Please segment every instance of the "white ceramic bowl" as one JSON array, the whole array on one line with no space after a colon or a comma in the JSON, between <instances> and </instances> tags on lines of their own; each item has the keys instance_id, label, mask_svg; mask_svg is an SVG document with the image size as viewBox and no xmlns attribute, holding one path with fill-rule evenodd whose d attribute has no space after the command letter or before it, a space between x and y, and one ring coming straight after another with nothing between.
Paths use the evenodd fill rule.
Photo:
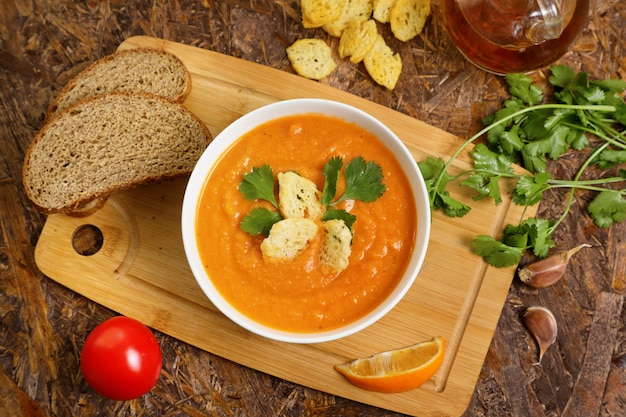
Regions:
<instances>
[{"instance_id":1,"label":"white ceramic bowl","mask_svg":"<svg viewBox=\"0 0 626 417\"><path fill-rule=\"evenodd\" d=\"M273 103L253 111L241 117L218 134L200 158L190 178L185 192L182 209L182 235L184 247L188 261L195 278L203 291L209 299L219 310L233 321L249 331L274 340L296 343L316 343L339 339L355 333L371 325L390 311L404 296L415 280L422 265L427 249L430 232L430 208L423 178L414 159L400 139L380 121L368 114L351 106L337 102L319 99L295 99ZM197 205L207 178L223 153L240 137L257 126L270 120L286 116L307 113L320 113L341 118L358 125L374 134L393 152L410 181L415 201L418 221L414 249L408 266L402 278L392 292L380 305L365 316L340 328L317 333L295 333L283 331L268 327L252 320L231 306L216 289L203 266L198 250L195 233Z\"/></svg>"}]
</instances>

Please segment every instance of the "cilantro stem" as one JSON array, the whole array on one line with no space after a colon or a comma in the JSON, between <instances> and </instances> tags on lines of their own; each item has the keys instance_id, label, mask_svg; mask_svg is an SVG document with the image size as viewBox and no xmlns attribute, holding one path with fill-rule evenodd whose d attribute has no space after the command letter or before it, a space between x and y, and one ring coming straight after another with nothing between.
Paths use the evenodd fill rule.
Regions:
<instances>
[{"instance_id":1,"label":"cilantro stem","mask_svg":"<svg viewBox=\"0 0 626 417\"><path fill-rule=\"evenodd\" d=\"M594 114L587 113L588 117L592 120L600 127L602 131L607 133L613 138L618 139L622 141L622 143L626 144L626 136L623 131L621 132L618 131L611 126L611 124L618 122L613 119L600 119Z\"/></svg>"},{"instance_id":2,"label":"cilantro stem","mask_svg":"<svg viewBox=\"0 0 626 417\"><path fill-rule=\"evenodd\" d=\"M600 192L605 190L607 189L602 187L586 186L577 184L575 185L573 181L572 184L564 184L552 185L548 188L552 189L563 188L568 188L574 190L579 190L596 191Z\"/></svg>"},{"instance_id":3,"label":"cilantro stem","mask_svg":"<svg viewBox=\"0 0 626 417\"><path fill-rule=\"evenodd\" d=\"M451 182L462 177L467 176L473 174L487 174L504 178L512 178L519 179L522 175L512 173L510 174L498 171L489 170L483 169L474 169L470 170L464 171L457 175L450 178Z\"/></svg>"},{"instance_id":4,"label":"cilantro stem","mask_svg":"<svg viewBox=\"0 0 626 417\"><path fill-rule=\"evenodd\" d=\"M597 124L592 125L597 128L595 129L563 121L560 123L565 126L576 129L584 131L595 135L607 142L613 145L622 149L626 150L626 136L622 140L623 134L608 126L603 125L599 121L595 120L593 121ZM605 132L610 134L612 137L606 136ZM598 126L602 128L602 130L597 129Z\"/></svg>"},{"instance_id":5,"label":"cilantro stem","mask_svg":"<svg viewBox=\"0 0 626 417\"><path fill-rule=\"evenodd\" d=\"M562 223L567 216L570 210L573 200L576 187L571 187L566 205L561 215L553 225L549 229L549 236L551 236L559 225ZM605 143L599 147L595 150L591 154L585 161L579 169L571 182L576 183L580 181L580 177L596 156L608 147L609 143Z\"/></svg>"},{"instance_id":6,"label":"cilantro stem","mask_svg":"<svg viewBox=\"0 0 626 417\"><path fill-rule=\"evenodd\" d=\"M611 177L609 178L602 178L591 180L581 180L577 181L567 180L548 180L548 182L551 186L551 188L561 188L568 187L580 189L584 189L596 191L605 189L601 187L593 187L593 185L598 184L602 184L620 182L626 181L626 178L620 177Z\"/></svg>"}]
</instances>

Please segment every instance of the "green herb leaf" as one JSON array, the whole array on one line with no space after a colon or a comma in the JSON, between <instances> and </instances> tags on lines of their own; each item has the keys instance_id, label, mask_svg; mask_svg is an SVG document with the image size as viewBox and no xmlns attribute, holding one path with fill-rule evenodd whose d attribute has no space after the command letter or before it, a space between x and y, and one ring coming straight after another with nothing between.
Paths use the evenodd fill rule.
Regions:
<instances>
[{"instance_id":1,"label":"green herb leaf","mask_svg":"<svg viewBox=\"0 0 626 417\"><path fill-rule=\"evenodd\" d=\"M471 153L473 160L474 169L478 171L484 171L499 175L508 175L513 173L512 161L505 156L492 151L483 144L477 144Z\"/></svg>"},{"instance_id":2,"label":"green herb leaf","mask_svg":"<svg viewBox=\"0 0 626 417\"><path fill-rule=\"evenodd\" d=\"M356 157L347 164L344 173L346 180L346 189L341 197L330 205L335 205L345 200L351 199L358 200L365 202L372 202L379 198L385 192L386 188L382 181L383 177L382 168L374 161L367 162L361 157Z\"/></svg>"},{"instance_id":3,"label":"green herb leaf","mask_svg":"<svg viewBox=\"0 0 626 417\"><path fill-rule=\"evenodd\" d=\"M441 175L446 175L442 182L445 184L441 187L445 190L445 186L451 177L445 173L444 174L445 163L442 158L428 157L423 161L418 162L418 167L426 183L435 186L434 181Z\"/></svg>"},{"instance_id":4,"label":"green herb leaf","mask_svg":"<svg viewBox=\"0 0 626 417\"><path fill-rule=\"evenodd\" d=\"M470 207L455 199L449 196L449 192L446 189L448 182L452 180L452 176L445 172L445 164L442 158L437 158L427 157L426 160L418 162L418 166L424 179L429 196L430 203L432 208L442 209L449 217L462 217L470 211Z\"/></svg>"},{"instance_id":5,"label":"green herb leaf","mask_svg":"<svg viewBox=\"0 0 626 417\"><path fill-rule=\"evenodd\" d=\"M589 81L588 74L584 72L575 73L572 69L563 65L556 65L550 68L552 74L549 78L549 82L556 87L561 87L561 91L556 91L554 94L558 99L564 103L571 105L576 104L585 104L584 92L589 88Z\"/></svg>"},{"instance_id":6,"label":"green herb leaf","mask_svg":"<svg viewBox=\"0 0 626 417\"><path fill-rule=\"evenodd\" d=\"M612 167L619 164L626 163L626 150L616 150L608 148L600 153L593 161L593 163L597 164L600 168L605 169Z\"/></svg>"},{"instance_id":7,"label":"green herb leaf","mask_svg":"<svg viewBox=\"0 0 626 417\"><path fill-rule=\"evenodd\" d=\"M597 86L594 87L586 90L583 94L588 103L603 103L606 97L605 93L602 89Z\"/></svg>"},{"instance_id":8,"label":"green herb leaf","mask_svg":"<svg viewBox=\"0 0 626 417\"><path fill-rule=\"evenodd\" d=\"M523 137L527 141L532 141L544 139L547 131L546 125L548 124L549 118L553 115L553 111L550 109L534 109L526 114L526 118L519 123Z\"/></svg>"},{"instance_id":9,"label":"green herb leaf","mask_svg":"<svg viewBox=\"0 0 626 417\"><path fill-rule=\"evenodd\" d=\"M590 81L591 85L597 86L601 88L605 91L611 93L622 93L626 88L626 81L619 79L607 79L603 80L598 80Z\"/></svg>"},{"instance_id":10,"label":"green herb leaf","mask_svg":"<svg viewBox=\"0 0 626 417\"><path fill-rule=\"evenodd\" d=\"M475 202L484 198L491 197L496 205L499 205L502 201L498 180L498 176L483 175L479 174L474 174L469 177L460 183L462 185L471 188L478 193L472 198Z\"/></svg>"},{"instance_id":11,"label":"green herb leaf","mask_svg":"<svg viewBox=\"0 0 626 417\"><path fill-rule=\"evenodd\" d=\"M444 211L447 216L452 217L462 217L466 215L472 208L455 199L449 196L447 192L446 193L437 195L437 200L436 205Z\"/></svg>"},{"instance_id":12,"label":"green herb leaf","mask_svg":"<svg viewBox=\"0 0 626 417\"><path fill-rule=\"evenodd\" d=\"M568 86L575 78L575 73L573 69L565 65L553 65L551 68L551 74L548 79L550 83L554 86L564 88Z\"/></svg>"},{"instance_id":13,"label":"green herb leaf","mask_svg":"<svg viewBox=\"0 0 626 417\"><path fill-rule=\"evenodd\" d=\"M490 265L498 267L505 267L514 265L520 261L522 253L531 246L536 256L545 257L554 244L550 237L553 230L551 222L547 220L530 218L524 221L517 226L507 225L504 230L501 239L497 241L489 236L479 236L472 242L472 246L478 255L483 256Z\"/></svg>"},{"instance_id":14,"label":"green herb leaf","mask_svg":"<svg viewBox=\"0 0 626 417\"><path fill-rule=\"evenodd\" d=\"M527 229L519 225L515 226L509 224L503 229L503 233L501 237L500 242L506 245L514 248L518 248L525 251L529 246L529 234Z\"/></svg>"},{"instance_id":15,"label":"green herb leaf","mask_svg":"<svg viewBox=\"0 0 626 417\"><path fill-rule=\"evenodd\" d=\"M254 209L247 215L243 219L240 225L243 230L253 236L258 235L262 235L266 237L269 235L270 230L274 224L283 219L283 218L279 212L266 209L266 208L259 207Z\"/></svg>"},{"instance_id":16,"label":"green herb leaf","mask_svg":"<svg viewBox=\"0 0 626 417\"><path fill-rule=\"evenodd\" d=\"M618 105L617 104L617 109L614 115L615 118L617 122L618 122L624 126L626 126L626 103L622 102Z\"/></svg>"},{"instance_id":17,"label":"green herb leaf","mask_svg":"<svg viewBox=\"0 0 626 417\"><path fill-rule=\"evenodd\" d=\"M325 180L324 187L321 199L321 204L328 206L334 199L336 195L339 176L339 173L343 165L343 160L338 156L333 157L324 165L323 172Z\"/></svg>"},{"instance_id":18,"label":"green herb leaf","mask_svg":"<svg viewBox=\"0 0 626 417\"><path fill-rule=\"evenodd\" d=\"M519 131L520 125L513 125L508 131L501 127L500 132L497 136L493 135L492 134L490 142L492 149L496 149L497 151L511 160L516 159L516 154L523 149L524 144L522 139L520 136Z\"/></svg>"},{"instance_id":19,"label":"green herb leaf","mask_svg":"<svg viewBox=\"0 0 626 417\"><path fill-rule=\"evenodd\" d=\"M505 74L506 80L509 85L509 90L511 94L521 99L525 103L529 105L534 105L541 102L543 94L540 88L532 83L532 79L524 74L518 73Z\"/></svg>"},{"instance_id":20,"label":"green herb leaf","mask_svg":"<svg viewBox=\"0 0 626 417\"><path fill-rule=\"evenodd\" d=\"M544 191L550 188L548 181L551 177L550 173L545 172L532 175L525 175L519 178L513 193L513 200L515 204L531 206L536 204L541 200Z\"/></svg>"},{"instance_id":21,"label":"green herb leaf","mask_svg":"<svg viewBox=\"0 0 626 417\"><path fill-rule=\"evenodd\" d=\"M518 264L525 248L520 248L507 245L494 239L490 236L482 235L478 235L471 243L471 245L477 255L481 256L491 265L499 268L512 266Z\"/></svg>"},{"instance_id":22,"label":"green herb leaf","mask_svg":"<svg viewBox=\"0 0 626 417\"><path fill-rule=\"evenodd\" d=\"M528 233L529 241L529 246L533 248L533 253L539 257L545 257L548 253L549 250L555 246L555 242L551 238L554 231L554 225L551 220L539 218L530 218L520 222L520 227L524 232Z\"/></svg>"},{"instance_id":23,"label":"green herb leaf","mask_svg":"<svg viewBox=\"0 0 626 417\"><path fill-rule=\"evenodd\" d=\"M344 221L346 225L350 230L353 235L353 226L356 221L356 216L353 215L342 209L327 209L322 218L323 221L336 219Z\"/></svg>"},{"instance_id":24,"label":"green herb leaf","mask_svg":"<svg viewBox=\"0 0 626 417\"><path fill-rule=\"evenodd\" d=\"M570 130L567 136L567 141L570 145L571 148L578 150L583 150L589 146L589 141L583 130L570 129Z\"/></svg>"},{"instance_id":25,"label":"green herb leaf","mask_svg":"<svg viewBox=\"0 0 626 417\"><path fill-rule=\"evenodd\" d=\"M611 226L614 222L618 223L624 221L626 218L626 201L624 198L624 193L626 190L619 191L615 190L606 190L599 193L593 201L589 203L588 210L596 225L599 227L605 228Z\"/></svg>"},{"instance_id":26,"label":"green herb leaf","mask_svg":"<svg viewBox=\"0 0 626 417\"><path fill-rule=\"evenodd\" d=\"M528 171L533 172L544 172L547 168L547 158L543 155L531 155L523 150L521 153L521 157L523 162L522 164Z\"/></svg>"},{"instance_id":27,"label":"green herb leaf","mask_svg":"<svg viewBox=\"0 0 626 417\"><path fill-rule=\"evenodd\" d=\"M499 179L503 177L509 177L513 172L512 163L506 156L492 151L483 144L477 144L471 153L473 160L475 173L462 182L461 185L467 186L473 189L478 193L473 200L478 200L487 197L492 197L496 205L500 204L502 201L499 184Z\"/></svg>"},{"instance_id":28,"label":"green herb leaf","mask_svg":"<svg viewBox=\"0 0 626 417\"><path fill-rule=\"evenodd\" d=\"M274 179L273 172L270 166L266 164L258 168L257 167L253 167L250 173L243 175L243 180L238 187L240 191L246 199L251 200L261 199L269 202L277 208L279 208L274 195Z\"/></svg>"}]
</instances>

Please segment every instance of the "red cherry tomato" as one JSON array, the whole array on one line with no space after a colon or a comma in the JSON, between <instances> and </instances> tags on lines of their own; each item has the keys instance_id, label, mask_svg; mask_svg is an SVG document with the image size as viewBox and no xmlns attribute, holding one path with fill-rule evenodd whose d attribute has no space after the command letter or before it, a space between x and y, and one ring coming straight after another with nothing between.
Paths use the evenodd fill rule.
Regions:
<instances>
[{"instance_id":1,"label":"red cherry tomato","mask_svg":"<svg viewBox=\"0 0 626 417\"><path fill-rule=\"evenodd\" d=\"M108 398L116 400L128 400L136 398L148 392L156 383L159 377L162 365L162 356L160 348L152 331L140 322L127 317L119 316L108 320L100 324L88 335L81 353L81 368L84 378L95 391Z\"/></svg>"}]
</instances>

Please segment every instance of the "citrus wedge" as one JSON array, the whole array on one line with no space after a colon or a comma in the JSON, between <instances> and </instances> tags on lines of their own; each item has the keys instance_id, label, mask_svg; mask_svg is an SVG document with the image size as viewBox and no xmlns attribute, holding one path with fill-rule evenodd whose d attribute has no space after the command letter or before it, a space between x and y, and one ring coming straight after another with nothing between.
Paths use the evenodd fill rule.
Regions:
<instances>
[{"instance_id":1,"label":"citrus wedge","mask_svg":"<svg viewBox=\"0 0 626 417\"><path fill-rule=\"evenodd\" d=\"M337 365L333 368L343 375L349 382L358 387L367 390L388 393L403 392L417 388L432 377L441 366L444 356L444 340L440 335L428 341L418 343L414 345L399 349L379 353L367 358L360 358L341 365Z\"/></svg>"}]
</instances>

